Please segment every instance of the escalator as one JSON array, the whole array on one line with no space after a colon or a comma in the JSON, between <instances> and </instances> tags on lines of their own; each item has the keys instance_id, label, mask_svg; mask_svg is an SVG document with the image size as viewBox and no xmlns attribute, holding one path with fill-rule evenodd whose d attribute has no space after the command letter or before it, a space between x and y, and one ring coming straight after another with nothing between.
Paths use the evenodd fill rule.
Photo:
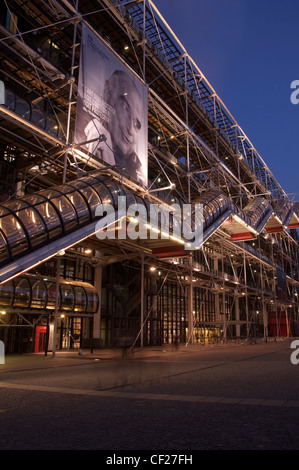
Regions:
<instances>
[{"instance_id":1,"label":"escalator","mask_svg":"<svg viewBox=\"0 0 299 470\"><path fill-rule=\"evenodd\" d=\"M114 227L121 220L125 218L127 223L131 207L142 207L143 217L140 221L144 226L151 221L151 210L150 199L142 198L113 181L104 177L99 171L92 174L70 182L7 202L0 205L0 284L40 264L64 250L103 230L108 226ZM224 226L239 231L242 226L256 235L263 230L274 210L267 200L261 197L253 198L243 211L235 206L229 198L217 190L213 189L207 191L194 202L202 204L203 227L201 245L221 226L227 223L229 218L234 218L234 224ZM181 232L178 237L173 237L172 243L180 245L181 249L187 249L190 240ZM162 258L166 246L162 246L162 255L157 247L157 241L146 240L145 245L152 248L152 253ZM171 239L171 231L177 235L174 217L169 219L169 234ZM191 214L190 222L190 232L195 229L196 221L195 216ZM97 212L98 207L109 207L111 212ZM125 197L125 207L119 207L120 195ZM288 208L286 217L290 218L290 208Z\"/></svg>"},{"instance_id":2,"label":"escalator","mask_svg":"<svg viewBox=\"0 0 299 470\"><path fill-rule=\"evenodd\" d=\"M0 205L0 283L43 262L63 250L94 234L97 229L97 224L100 218L95 216L96 208L101 204L110 204L115 210L115 215L110 219L114 221L117 216L117 195L127 195L119 186L98 174L91 176L87 176L72 182L17 199ZM109 218L105 217L106 225Z\"/></svg>"}]
</instances>

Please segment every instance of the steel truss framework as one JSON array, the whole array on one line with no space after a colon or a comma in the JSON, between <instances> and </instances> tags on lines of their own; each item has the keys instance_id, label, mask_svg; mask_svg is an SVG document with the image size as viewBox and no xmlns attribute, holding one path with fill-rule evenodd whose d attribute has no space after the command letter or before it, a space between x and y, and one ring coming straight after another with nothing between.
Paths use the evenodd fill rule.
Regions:
<instances>
[{"instance_id":1,"label":"steel truss framework","mask_svg":"<svg viewBox=\"0 0 299 470\"><path fill-rule=\"evenodd\" d=\"M162 245L162 250L140 242L100 242L91 233L87 242L95 252L94 264L102 266L135 256L140 263L143 289L145 271L153 264L167 283L181 283L188 305L188 342L193 341L196 328L207 326L222 327L224 336L234 327L234 335L240 335L240 327L245 324L247 336L251 335L253 326L261 325L266 337L268 333L268 313L282 311L298 321L298 250L296 229L299 223L296 206L277 181L256 149L151 0L121 2L108 0L89 1L50 0L3 0L5 17L1 18L0 41L1 79L6 87L6 98L0 105L0 144L3 169L14 179L10 187L6 179L5 192L9 200L79 178L96 170L134 194L153 202L161 200L185 203L201 200L209 207L213 206L210 195L213 191L230 201L230 211L207 231L202 248L191 255L174 250L171 255ZM149 188L142 187L115 168L107 168L106 164L73 143L76 109L82 23L88 25L146 85L149 97L148 128ZM205 295L211 291L216 299L213 320L209 320L202 313ZM143 290L140 296L141 326L151 318L151 309L144 311ZM287 292L282 295L278 288L277 276L281 272L285 275Z\"/></svg>"}]
</instances>

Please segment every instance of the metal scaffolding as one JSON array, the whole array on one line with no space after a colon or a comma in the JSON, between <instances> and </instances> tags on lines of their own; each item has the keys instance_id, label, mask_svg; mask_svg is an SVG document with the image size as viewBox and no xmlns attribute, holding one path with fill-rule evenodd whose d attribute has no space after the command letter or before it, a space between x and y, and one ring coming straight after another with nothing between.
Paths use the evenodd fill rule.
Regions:
<instances>
[{"instance_id":1,"label":"metal scaffolding","mask_svg":"<svg viewBox=\"0 0 299 470\"><path fill-rule=\"evenodd\" d=\"M298 321L298 242L296 232L299 222L297 207L285 192L236 120L151 0L131 1L103 0L93 1L43 0L4 0L6 19L0 24L0 41L1 79L5 86L5 99L0 104L0 144L3 167L17 170L18 185L6 186L6 200L1 206L0 230L2 283L7 282L6 272L10 254L11 241L3 223L16 214L14 203L22 196L28 197L43 189L60 185L96 172L126 191L151 203L177 201L181 204L201 202L204 206L206 223L202 246L191 254L175 248L170 251L158 241L154 244L128 241L100 242L92 230L76 237L59 249L69 248L88 239L94 250L108 259L112 256L118 261L137 253L142 261L142 271L153 265L172 283L182 283L188 299L188 344L195 342L195 334L204 330L222 331L222 340L241 335L241 329L245 327L247 337L256 335L255 328L262 327L264 339L269 335L268 314L275 313L278 327L278 312L284 312L288 320ZM148 187L140 185L114 166L109 166L74 141L82 24L87 25L142 82L148 91ZM207 293L212 293L215 303L212 321L202 313ZM150 318L152 307L144 313L145 301L141 295L141 325ZM277 277L281 271L284 276L281 285L286 285L286 292L281 292ZM48 257L56 256L58 250L53 249ZM24 244L26 239L28 227L24 226Z\"/></svg>"}]
</instances>

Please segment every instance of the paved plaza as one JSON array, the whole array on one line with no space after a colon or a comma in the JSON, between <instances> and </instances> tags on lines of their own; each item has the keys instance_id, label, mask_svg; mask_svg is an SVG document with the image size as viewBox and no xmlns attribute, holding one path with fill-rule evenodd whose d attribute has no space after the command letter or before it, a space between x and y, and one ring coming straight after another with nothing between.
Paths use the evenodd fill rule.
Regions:
<instances>
[{"instance_id":1,"label":"paved plaza","mask_svg":"<svg viewBox=\"0 0 299 470\"><path fill-rule=\"evenodd\" d=\"M142 450L183 454L189 451L212 450L299 450L298 437L299 407L299 365L293 364L290 359L294 351L291 347L292 338L264 343L252 344L243 343L235 344L180 347L176 350L172 346L137 349L123 358L121 350L106 350L86 351L80 356L77 351L56 352L56 357L39 355L6 356L5 364L0 366L0 420L2 432L0 438L0 450L89 450L128 451L137 452Z\"/></svg>"}]
</instances>

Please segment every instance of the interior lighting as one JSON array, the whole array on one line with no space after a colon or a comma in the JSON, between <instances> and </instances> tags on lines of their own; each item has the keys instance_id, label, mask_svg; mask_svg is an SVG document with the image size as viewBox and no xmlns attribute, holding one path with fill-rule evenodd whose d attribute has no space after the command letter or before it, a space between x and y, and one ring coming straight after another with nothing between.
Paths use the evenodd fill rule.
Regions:
<instances>
[{"instance_id":1,"label":"interior lighting","mask_svg":"<svg viewBox=\"0 0 299 470\"><path fill-rule=\"evenodd\" d=\"M151 266L150 269L150 271L154 272L156 269L154 266Z\"/></svg>"}]
</instances>

